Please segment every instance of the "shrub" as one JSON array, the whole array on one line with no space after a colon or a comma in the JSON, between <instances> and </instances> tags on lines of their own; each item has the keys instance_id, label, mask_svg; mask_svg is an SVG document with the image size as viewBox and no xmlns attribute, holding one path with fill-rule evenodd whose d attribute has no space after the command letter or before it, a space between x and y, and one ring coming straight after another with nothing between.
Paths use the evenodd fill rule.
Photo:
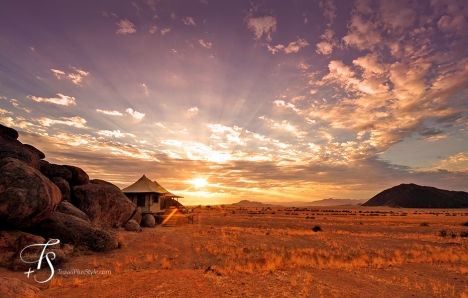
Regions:
<instances>
[{"instance_id":1,"label":"shrub","mask_svg":"<svg viewBox=\"0 0 468 298\"><path fill-rule=\"evenodd\" d=\"M427 222L423 222L419 225L421 226L428 227L429 225L429 223Z\"/></svg>"},{"instance_id":2,"label":"shrub","mask_svg":"<svg viewBox=\"0 0 468 298\"><path fill-rule=\"evenodd\" d=\"M317 232L322 231L321 227L318 225L315 226L311 229L315 232Z\"/></svg>"},{"instance_id":3,"label":"shrub","mask_svg":"<svg viewBox=\"0 0 468 298\"><path fill-rule=\"evenodd\" d=\"M468 226L468 222L464 222L463 224L462 222L462 226Z\"/></svg>"},{"instance_id":4,"label":"shrub","mask_svg":"<svg viewBox=\"0 0 468 298\"><path fill-rule=\"evenodd\" d=\"M468 231L463 231L461 232L460 233L460 237L465 238L467 238L468 236Z\"/></svg>"},{"instance_id":5,"label":"shrub","mask_svg":"<svg viewBox=\"0 0 468 298\"><path fill-rule=\"evenodd\" d=\"M447 234L447 230L443 229L445 230L440 230L439 232L439 236L444 237L446 237L448 233Z\"/></svg>"}]
</instances>

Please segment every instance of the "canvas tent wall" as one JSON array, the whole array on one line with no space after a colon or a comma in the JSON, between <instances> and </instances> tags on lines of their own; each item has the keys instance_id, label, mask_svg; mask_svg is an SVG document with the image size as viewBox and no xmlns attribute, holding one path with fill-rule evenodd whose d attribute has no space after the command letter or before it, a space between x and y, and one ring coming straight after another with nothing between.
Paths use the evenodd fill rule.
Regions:
<instances>
[{"instance_id":1,"label":"canvas tent wall","mask_svg":"<svg viewBox=\"0 0 468 298\"><path fill-rule=\"evenodd\" d=\"M182 198L182 197L175 195L168 191L155 181L151 181L144 174L138 181L122 190L127 197L134 202L137 206L141 208L142 213L163 213L172 206L183 207L178 201L178 198Z\"/></svg>"}]
</instances>

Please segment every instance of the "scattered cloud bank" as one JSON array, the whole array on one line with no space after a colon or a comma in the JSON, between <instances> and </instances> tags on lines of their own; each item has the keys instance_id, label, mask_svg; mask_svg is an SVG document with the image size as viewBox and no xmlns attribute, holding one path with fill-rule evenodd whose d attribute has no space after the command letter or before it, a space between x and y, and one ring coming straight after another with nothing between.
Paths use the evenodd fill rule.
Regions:
<instances>
[{"instance_id":1,"label":"scattered cloud bank","mask_svg":"<svg viewBox=\"0 0 468 298\"><path fill-rule=\"evenodd\" d=\"M131 34L136 33L136 28L134 24L126 19L122 19L117 23L118 29L116 30L116 34L123 34L123 35L127 34Z\"/></svg>"},{"instance_id":2,"label":"scattered cloud bank","mask_svg":"<svg viewBox=\"0 0 468 298\"><path fill-rule=\"evenodd\" d=\"M75 98L76 97L69 96L59 93L57 93L57 97L50 98L36 97L38 96L28 95L27 97L37 102L41 102L50 103L58 105L68 106L71 105L76 105Z\"/></svg>"}]
</instances>

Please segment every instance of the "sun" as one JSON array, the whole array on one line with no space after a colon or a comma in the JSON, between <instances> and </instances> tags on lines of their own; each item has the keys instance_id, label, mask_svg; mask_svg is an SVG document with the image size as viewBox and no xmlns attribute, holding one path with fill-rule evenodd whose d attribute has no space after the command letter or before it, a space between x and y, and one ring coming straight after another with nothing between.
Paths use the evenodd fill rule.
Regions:
<instances>
[{"instance_id":1,"label":"sun","mask_svg":"<svg viewBox=\"0 0 468 298\"><path fill-rule=\"evenodd\" d=\"M207 180L206 182L206 178L196 178L191 181L191 182L195 187L196 188L204 187L204 186L208 185Z\"/></svg>"}]
</instances>

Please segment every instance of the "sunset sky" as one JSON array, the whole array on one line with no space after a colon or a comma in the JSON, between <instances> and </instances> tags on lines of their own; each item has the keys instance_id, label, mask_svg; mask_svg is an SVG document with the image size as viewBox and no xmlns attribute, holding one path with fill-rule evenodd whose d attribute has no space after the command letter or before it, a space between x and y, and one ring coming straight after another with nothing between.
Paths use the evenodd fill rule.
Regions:
<instances>
[{"instance_id":1,"label":"sunset sky","mask_svg":"<svg viewBox=\"0 0 468 298\"><path fill-rule=\"evenodd\" d=\"M18 129L22 143L30 143L45 153L48 162L80 166L93 178L104 179L124 188L144 175L185 198L180 201L187 204L233 203L243 199L259 201L310 201L328 198L366 199L389 187L409 182L452 190L468 190L468 3L463 0L340 1L336 0L258 1L185 0L85 1L39 1L5 0L0 3L0 123Z\"/></svg>"}]
</instances>

